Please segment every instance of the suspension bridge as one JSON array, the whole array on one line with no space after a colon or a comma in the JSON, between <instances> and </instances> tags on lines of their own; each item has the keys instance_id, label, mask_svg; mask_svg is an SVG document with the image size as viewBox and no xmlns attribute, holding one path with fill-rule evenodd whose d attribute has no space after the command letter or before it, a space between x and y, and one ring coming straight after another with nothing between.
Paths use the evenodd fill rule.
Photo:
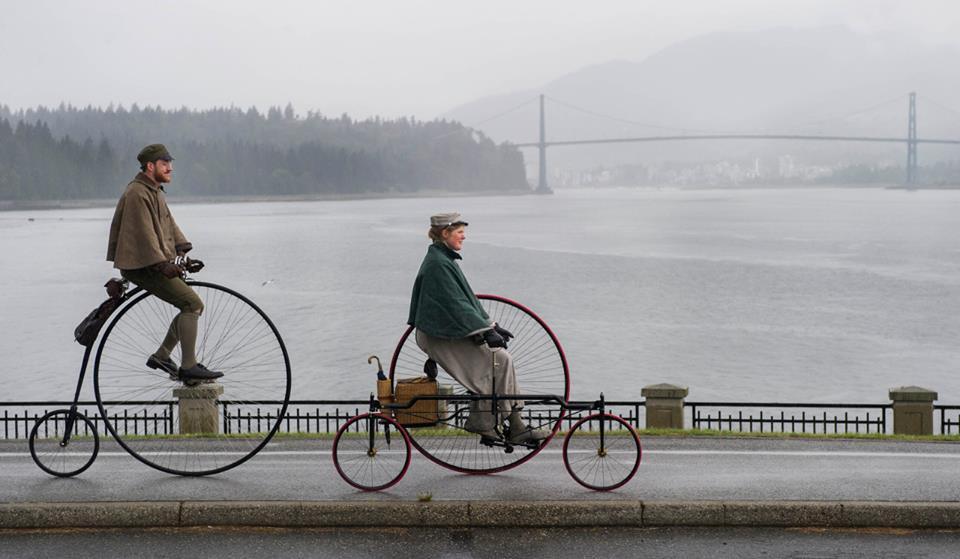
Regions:
<instances>
[{"instance_id":1,"label":"suspension bridge","mask_svg":"<svg viewBox=\"0 0 960 559\"><path fill-rule=\"evenodd\" d=\"M921 144L960 145L960 139L921 138L917 136L916 92L910 92L909 99L906 136L902 137L886 136L828 135L782 133L708 133L622 137L591 139L579 139L547 140L546 133L545 94L539 95L539 140L535 142L525 142L513 143L518 148L537 148L539 153L539 174L536 192L544 194L552 192L547 183L547 166L546 162L547 148L564 146L656 142L692 141L755 140L773 140L884 143L904 144L906 148L905 183L909 188L916 185L918 176L917 147ZM516 110L519 106L482 121L485 123ZM520 106L527 105L532 99L524 102Z\"/></svg>"}]
</instances>

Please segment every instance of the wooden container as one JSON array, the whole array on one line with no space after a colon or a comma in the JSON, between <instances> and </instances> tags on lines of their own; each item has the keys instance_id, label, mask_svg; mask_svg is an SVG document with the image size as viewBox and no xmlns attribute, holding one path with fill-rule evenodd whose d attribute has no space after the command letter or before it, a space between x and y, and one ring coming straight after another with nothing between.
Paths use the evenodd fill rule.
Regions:
<instances>
[{"instance_id":1,"label":"wooden container","mask_svg":"<svg viewBox=\"0 0 960 559\"><path fill-rule=\"evenodd\" d=\"M408 409L394 409L394 417L404 427L436 425L439 421L439 400L420 400ZM397 380L394 397L397 404L404 404L418 396L438 396L438 382L425 376L420 377Z\"/></svg>"},{"instance_id":2,"label":"wooden container","mask_svg":"<svg viewBox=\"0 0 960 559\"><path fill-rule=\"evenodd\" d=\"M384 380L377 380L377 398L381 405L382 406L393 403L394 400L392 386L392 382L388 379ZM392 410L386 409L381 409L382 412L387 415L391 415Z\"/></svg>"}]
</instances>

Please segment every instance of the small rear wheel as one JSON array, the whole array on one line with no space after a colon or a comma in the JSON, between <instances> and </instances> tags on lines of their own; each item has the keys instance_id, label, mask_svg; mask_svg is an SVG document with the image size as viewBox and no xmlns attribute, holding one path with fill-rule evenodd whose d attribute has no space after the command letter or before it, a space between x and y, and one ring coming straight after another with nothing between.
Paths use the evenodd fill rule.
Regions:
<instances>
[{"instance_id":1,"label":"small rear wheel","mask_svg":"<svg viewBox=\"0 0 960 559\"><path fill-rule=\"evenodd\" d=\"M365 413L349 419L337 432L333 445L333 458L336 469L342 478L350 485L364 491L378 491L387 489L395 485L405 474L411 461L411 451L410 440L405 429L393 419L381 413Z\"/></svg>"},{"instance_id":2,"label":"small rear wheel","mask_svg":"<svg viewBox=\"0 0 960 559\"><path fill-rule=\"evenodd\" d=\"M615 415L607 413L598 413L583 418L574 424L565 438L562 453L565 466L569 474L579 483L587 488L598 491L607 491L617 489L632 479L640 466L642 451L639 437L633 428L623 419Z\"/></svg>"},{"instance_id":3,"label":"small rear wheel","mask_svg":"<svg viewBox=\"0 0 960 559\"><path fill-rule=\"evenodd\" d=\"M93 423L81 413L65 409L51 411L37 421L30 433L29 444L30 453L37 466L49 474L59 477L70 477L80 474L91 466L99 452L99 436Z\"/></svg>"}]
</instances>

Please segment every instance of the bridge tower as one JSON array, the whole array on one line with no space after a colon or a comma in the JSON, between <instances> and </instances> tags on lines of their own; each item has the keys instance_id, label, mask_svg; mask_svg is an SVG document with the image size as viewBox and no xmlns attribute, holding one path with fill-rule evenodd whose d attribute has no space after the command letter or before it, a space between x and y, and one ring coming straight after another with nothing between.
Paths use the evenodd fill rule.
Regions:
<instances>
[{"instance_id":1,"label":"bridge tower","mask_svg":"<svg viewBox=\"0 0 960 559\"><path fill-rule=\"evenodd\" d=\"M547 184L546 172L546 151L545 128L544 94L539 95L540 109L539 136L538 149L539 147L539 172L538 185L534 192L538 194L552 194L552 191Z\"/></svg>"},{"instance_id":2,"label":"bridge tower","mask_svg":"<svg viewBox=\"0 0 960 559\"><path fill-rule=\"evenodd\" d=\"M915 92L911 92L909 96L908 136L907 147L906 180L907 186L915 186L917 179L917 147L916 116L916 96Z\"/></svg>"}]
</instances>

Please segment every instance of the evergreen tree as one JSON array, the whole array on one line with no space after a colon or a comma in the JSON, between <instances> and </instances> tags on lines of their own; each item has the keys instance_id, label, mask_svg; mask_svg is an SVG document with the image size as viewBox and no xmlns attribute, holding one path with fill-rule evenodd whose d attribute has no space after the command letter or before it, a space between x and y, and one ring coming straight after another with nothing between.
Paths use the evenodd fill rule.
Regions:
<instances>
[{"instance_id":1,"label":"evergreen tree","mask_svg":"<svg viewBox=\"0 0 960 559\"><path fill-rule=\"evenodd\" d=\"M115 197L139 167L134 156L144 144L164 142L176 156L175 173L179 193L190 195L348 194L366 192L411 192L423 189L458 191L527 189L522 156L515 147L499 145L457 123L445 121L420 122L413 118L352 120L346 113L334 119L312 111L297 119L292 103L283 108L273 106L263 115L253 107L244 110L234 107L195 111L184 108L172 110L140 105L78 108L64 103L55 109L40 107L14 112L0 105L0 200Z\"/></svg>"}]
</instances>

